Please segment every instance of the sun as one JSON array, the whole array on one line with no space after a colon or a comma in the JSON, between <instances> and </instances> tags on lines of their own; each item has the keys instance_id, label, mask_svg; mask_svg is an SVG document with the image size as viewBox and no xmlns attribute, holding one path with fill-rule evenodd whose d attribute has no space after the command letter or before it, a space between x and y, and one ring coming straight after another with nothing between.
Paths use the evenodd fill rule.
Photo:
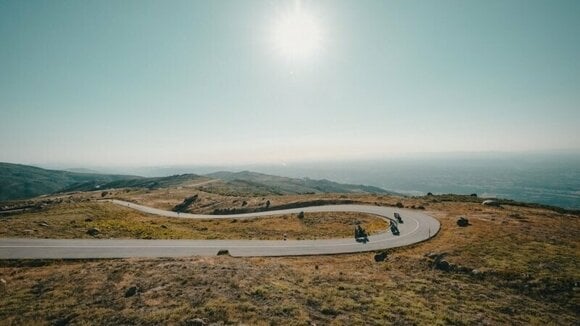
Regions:
<instances>
[{"instance_id":1,"label":"sun","mask_svg":"<svg viewBox=\"0 0 580 326\"><path fill-rule=\"evenodd\" d=\"M294 8L287 12L279 14L274 21L274 25L271 31L272 42L275 50L282 56L291 60L302 60L310 58L314 56L321 50L323 39L323 35L319 20L315 15L302 9L301 5L296 5Z\"/></svg>"}]
</instances>

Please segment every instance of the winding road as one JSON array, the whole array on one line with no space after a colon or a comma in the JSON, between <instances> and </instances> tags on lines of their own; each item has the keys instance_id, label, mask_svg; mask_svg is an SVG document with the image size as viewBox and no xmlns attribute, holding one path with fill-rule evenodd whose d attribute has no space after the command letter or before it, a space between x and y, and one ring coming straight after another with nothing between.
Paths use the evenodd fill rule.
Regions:
<instances>
[{"instance_id":1,"label":"winding road","mask_svg":"<svg viewBox=\"0 0 580 326\"><path fill-rule=\"evenodd\" d=\"M34 239L0 238L0 259L77 259L100 258L157 257L216 256L220 250L227 250L231 256L291 256L353 253L386 249L405 246L424 241L434 236L440 230L440 223L434 218L420 211L387 207L364 205L339 205L317 206L271 211L230 215L202 215L171 212L118 200L109 200L109 202L150 214L176 218L209 219L230 218L243 219L303 212L356 212L373 214L392 221L395 211L402 215L404 223L398 225L401 234L397 236L388 231L370 236L367 243L356 242L354 238L314 240L148 240L126 239Z\"/></svg>"}]
</instances>

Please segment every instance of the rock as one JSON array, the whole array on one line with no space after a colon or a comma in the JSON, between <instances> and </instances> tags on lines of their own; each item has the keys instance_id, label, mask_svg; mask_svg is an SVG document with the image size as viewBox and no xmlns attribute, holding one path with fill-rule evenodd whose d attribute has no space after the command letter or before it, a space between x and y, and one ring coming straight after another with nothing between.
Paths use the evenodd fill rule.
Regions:
<instances>
[{"instance_id":1,"label":"rock","mask_svg":"<svg viewBox=\"0 0 580 326\"><path fill-rule=\"evenodd\" d=\"M463 273L470 273L471 271L472 270L468 267L460 265L459 264L456 268L457 271Z\"/></svg>"},{"instance_id":2,"label":"rock","mask_svg":"<svg viewBox=\"0 0 580 326\"><path fill-rule=\"evenodd\" d=\"M219 250L217 254L218 256L225 255L230 255L229 250L225 249L220 249L222 250Z\"/></svg>"},{"instance_id":3,"label":"rock","mask_svg":"<svg viewBox=\"0 0 580 326\"><path fill-rule=\"evenodd\" d=\"M50 225L45 221L41 221L38 225L40 226L47 227Z\"/></svg>"},{"instance_id":4,"label":"rock","mask_svg":"<svg viewBox=\"0 0 580 326\"><path fill-rule=\"evenodd\" d=\"M467 227L469 225L469 221L468 219L464 217L460 217L457 221L457 225L461 227Z\"/></svg>"},{"instance_id":5,"label":"rock","mask_svg":"<svg viewBox=\"0 0 580 326\"><path fill-rule=\"evenodd\" d=\"M136 286L132 286L128 288L125 293L125 298L131 297L137 294L138 288Z\"/></svg>"},{"instance_id":6,"label":"rock","mask_svg":"<svg viewBox=\"0 0 580 326\"><path fill-rule=\"evenodd\" d=\"M473 269L471 272L472 275L475 276L481 276L483 274L480 270L476 269Z\"/></svg>"},{"instance_id":7,"label":"rock","mask_svg":"<svg viewBox=\"0 0 580 326\"><path fill-rule=\"evenodd\" d=\"M386 251L384 251L382 252L375 255L374 254L374 258L375 262L381 262L386 260L387 256L388 256Z\"/></svg>"},{"instance_id":8,"label":"rock","mask_svg":"<svg viewBox=\"0 0 580 326\"><path fill-rule=\"evenodd\" d=\"M89 229L88 229L86 233L92 236L95 236L99 234L100 232L101 231L97 228L91 228Z\"/></svg>"},{"instance_id":9,"label":"rock","mask_svg":"<svg viewBox=\"0 0 580 326\"><path fill-rule=\"evenodd\" d=\"M441 259L448 254L445 252L437 253L439 252L431 252L425 255L425 256L433 260L435 260L437 261Z\"/></svg>"},{"instance_id":10,"label":"rock","mask_svg":"<svg viewBox=\"0 0 580 326\"><path fill-rule=\"evenodd\" d=\"M431 259L435 259L438 255L439 257L439 254L435 252L431 252L426 254L425 255L425 256Z\"/></svg>"},{"instance_id":11,"label":"rock","mask_svg":"<svg viewBox=\"0 0 580 326\"><path fill-rule=\"evenodd\" d=\"M186 326L203 326L208 325L200 318L195 318L191 319L185 320L183 324Z\"/></svg>"},{"instance_id":12,"label":"rock","mask_svg":"<svg viewBox=\"0 0 580 326\"><path fill-rule=\"evenodd\" d=\"M448 272L451 268L450 263L445 260L441 260L437 262L435 266L437 269Z\"/></svg>"},{"instance_id":13,"label":"rock","mask_svg":"<svg viewBox=\"0 0 580 326\"><path fill-rule=\"evenodd\" d=\"M59 318L54 321L53 321L52 325L57 326L64 326L69 325L74 316L70 315L60 318Z\"/></svg>"},{"instance_id":14,"label":"rock","mask_svg":"<svg viewBox=\"0 0 580 326\"><path fill-rule=\"evenodd\" d=\"M498 311L505 314L511 315L515 314L515 309L513 307L507 306L505 306L500 308L499 307Z\"/></svg>"}]
</instances>

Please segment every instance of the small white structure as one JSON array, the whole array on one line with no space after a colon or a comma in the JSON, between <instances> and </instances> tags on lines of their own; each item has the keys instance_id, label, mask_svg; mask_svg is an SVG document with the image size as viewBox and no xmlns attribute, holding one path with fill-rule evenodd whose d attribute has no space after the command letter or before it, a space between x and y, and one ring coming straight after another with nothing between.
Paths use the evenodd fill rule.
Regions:
<instances>
[{"instance_id":1,"label":"small white structure","mask_svg":"<svg viewBox=\"0 0 580 326\"><path fill-rule=\"evenodd\" d=\"M493 200L489 199L490 200L486 200L482 202L482 205L489 206L494 206L499 207L500 205L500 204L497 200Z\"/></svg>"}]
</instances>

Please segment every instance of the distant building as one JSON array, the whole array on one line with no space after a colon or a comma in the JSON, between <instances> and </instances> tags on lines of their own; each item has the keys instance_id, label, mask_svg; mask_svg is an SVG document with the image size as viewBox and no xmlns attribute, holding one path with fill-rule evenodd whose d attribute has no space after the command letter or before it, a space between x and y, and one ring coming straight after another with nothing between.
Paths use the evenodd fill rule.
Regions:
<instances>
[{"instance_id":1,"label":"distant building","mask_svg":"<svg viewBox=\"0 0 580 326\"><path fill-rule=\"evenodd\" d=\"M491 206L500 206L500 205L499 201L495 200L486 200L482 202L482 205Z\"/></svg>"}]
</instances>

